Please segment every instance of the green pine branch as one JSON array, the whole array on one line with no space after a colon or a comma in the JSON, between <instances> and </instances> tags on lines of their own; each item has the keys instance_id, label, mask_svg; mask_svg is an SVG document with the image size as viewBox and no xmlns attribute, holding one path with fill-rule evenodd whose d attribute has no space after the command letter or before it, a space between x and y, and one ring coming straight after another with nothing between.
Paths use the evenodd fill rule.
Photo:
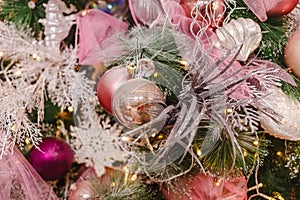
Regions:
<instances>
[{"instance_id":1,"label":"green pine branch","mask_svg":"<svg viewBox=\"0 0 300 200\"><path fill-rule=\"evenodd\" d=\"M2 11L0 13L0 19L5 20L14 24L19 28L23 30L27 30L31 32L34 37L38 37L43 29L43 25L38 22L39 19L41 19L45 18L45 10L42 4L48 2L45 0L41 0L35 3L35 8L30 8L28 5L29 0L5 0L3 3L2 7Z\"/></svg>"},{"instance_id":2,"label":"green pine branch","mask_svg":"<svg viewBox=\"0 0 300 200\"><path fill-rule=\"evenodd\" d=\"M213 137L207 137L207 130L200 130L198 133L197 138L195 138L194 143L195 152L198 152L199 159L201 160L206 171L217 176L224 177L231 177L238 176L242 173L247 174L251 173L258 157L258 154L260 159L263 159L267 154L266 148L269 142L262 137L264 136L257 136L256 134L249 132L240 132L236 137L237 142L241 149L240 152L237 147L233 146L232 142L230 138L224 137L216 141L214 141ZM235 148L236 152L233 152Z\"/></svg>"},{"instance_id":3,"label":"green pine branch","mask_svg":"<svg viewBox=\"0 0 300 200\"><path fill-rule=\"evenodd\" d=\"M4 0L2 7L2 11L0 13L0 19L15 24L19 28L26 31L31 33L32 36L37 38L41 36L43 33L44 28L42 24L37 21L40 19L44 19L46 14L45 13L45 7L42 5L48 3L48 0L39 0L35 2L35 6L30 8L30 2L34 2L27 0ZM72 5L76 7L77 11L84 9L89 2L88 0L62 0L65 2L66 6L70 8Z\"/></svg>"}]
</instances>

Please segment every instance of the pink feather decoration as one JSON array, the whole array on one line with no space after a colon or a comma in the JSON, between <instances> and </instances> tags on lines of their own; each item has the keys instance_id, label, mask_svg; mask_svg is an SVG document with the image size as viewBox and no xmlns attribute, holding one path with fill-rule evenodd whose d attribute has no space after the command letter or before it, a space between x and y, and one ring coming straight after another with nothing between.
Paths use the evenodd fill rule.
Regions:
<instances>
[{"instance_id":1,"label":"pink feather decoration","mask_svg":"<svg viewBox=\"0 0 300 200\"><path fill-rule=\"evenodd\" d=\"M0 186L1 190L0 195L0 199L6 200L10 199L23 200L58 200L58 198L55 194L52 189L38 174L33 168L20 151L15 147L13 154L8 155L0 160Z\"/></svg>"}]
</instances>

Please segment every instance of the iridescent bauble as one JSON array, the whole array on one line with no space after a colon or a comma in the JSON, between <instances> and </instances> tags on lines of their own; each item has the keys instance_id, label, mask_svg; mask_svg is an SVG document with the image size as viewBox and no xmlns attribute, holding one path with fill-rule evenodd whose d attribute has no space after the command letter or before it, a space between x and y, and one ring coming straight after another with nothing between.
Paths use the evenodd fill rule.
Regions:
<instances>
[{"instance_id":1,"label":"iridescent bauble","mask_svg":"<svg viewBox=\"0 0 300 200\"><path fill-rule=\"evenodd\" d=\"M270 17L281 17L288 14L289 13L296 7L299 1L300 0L279 0L277 4L274 7L267 11L267 15Z\"/></svg>"},{"instance_id":2,"label":"iridescent bauble","mask_svg":"<svg viewBox=\"0 0 300 200\"><path fill-rule=\"evenodd\" d=\"M154 74L156 69L154 63L149 59L140 59L137 64L137 72L138 74L148 78Z\"/></svg>"},{"instance_id":3,"label":"iridescent bauble","mask_svg":"<svg viewBox=\"0 0 300 200\"><path fill-rule=\"evenodd\" d=\"M132 79L122 84L116 91L113 100L113 112L114 116L118 119L120 123L129 128L134 128L142 124L149 122L155 118L161 113L165 106L165 99L163 94L157 85L150 81L143 79Z\"/></svg>"},{"instance_id":4,"label":"iridescent bauble","mask_svg":"<svg viewBox=\"0 0 300 200\"><path fill-rule=\"evenodd\" d=\"M288 40L285 50L284 55L285 62L288 68L289 68L292 70L293 74L299 78L300 78L300 55L299 57L300 51L300 29L297 29Z\"/></svg>"},{"instance_id":5,"label":"iridescent bauble","mask_svg":"<svg viewBox=\"0 0 300 200\"><path fill-rule=\"evenodd\" d=\"M101 10L106 13L113 15L114 15L118 12L124 9L125 6L126 8L126 4L125 0L98 0L97 3L96 3L92 6L95 7Z\"/></svg>"},{"instance_id":6,"label":"iridescent bauble","mask_svg":"<svg viewBox=\"0 0 300 200\"><path fill-rule=\"evenodd\" d=\"M196 0L180 0L180 4L183 8L185 11L187 16L190 17L195 17L197 16L198 21L205 21L211 29L215 30L214 29L222 25L224 19L224 15L226 6L225 5L224 0L213 0L209 2L210 1ZM196 12L198 11L199 13ZM201 16L198 15L200 14Z\"/></svg>"},{"instance_id":7,"label":"iridescent bauble","mask_svg":"<svg viewBox=\"0 0 300 200\"><path fill-rule=\"evenodd\" d=\"M71 185L69 192L68 199L71 200L80 200L97 199L97 198L99 195L97 189L99 187L98 184L100 184L100 181L96 174L94 169L90 167L86 170L85 171L76 182Z\"/></svg>"},{"instance_id":8,"label":"iridescent bauble","mask_svg":"<svg viewBox=\"0 0 300 200\"><path fill-rule=\"evenodd\" d=\"M80 176L76 182L72 184L69 191L68 200L93 200L91 199L97 200L95 199L99 200L103 199L101 197L105 195L106 192L111 190L112 186L112 182L117 176L117 180L120 180L120 175L124 175L122 173L113 169L107 168L105 168L105 174L104 174L100 177L98 177L96 173L94 168L90 167L90 168L86 169L82 175Z\"/></svg>"},{"instance_id":9,"label":"iridescent bauble","mask_svg":"<svg viewBox=\"0 0 300 200\"><path fill-rule=\"evenodd\" d=\"M30 150L28 158L29 161L33 167L40 175L44 180L52 180L59 179L65 176L65 175L70 169L72 165L73 161L73 154L72 150L68 144L62 140L54 137L48 137L50 138L45 138L39 146L40 150L34 147Z\"/></svg>"},{"instance_id":10,"label":"iridescent bauble","mask_svg":"<svg viewBox=\"0 0 300 200\"><path fill-rule=\"evenodd\" d=\"M130 9L131 7L131 11L133 18L137 18L133 20L137 20L143 24L150 25L158 17L162 10L161 4L160 1L156 1L152 0L153 1L145 0L129 0L131 4Z\"/></svg>"},{"instance_id":11,"label":"iridescent bauble","mask_svg":"<svg viewBox=\"0 0 300 200\"><path fill-rule=\"evenodd\" d=\"M115 90L123 83L128 80L131 79L131 75L128 73L128 69L127 68L122 66L123 67L115 67L107 71L99 78L97 88L97 93L98 99L101 105L105 111L111 114L112 114L112 102Z\"/></svg>"}]
</instances>

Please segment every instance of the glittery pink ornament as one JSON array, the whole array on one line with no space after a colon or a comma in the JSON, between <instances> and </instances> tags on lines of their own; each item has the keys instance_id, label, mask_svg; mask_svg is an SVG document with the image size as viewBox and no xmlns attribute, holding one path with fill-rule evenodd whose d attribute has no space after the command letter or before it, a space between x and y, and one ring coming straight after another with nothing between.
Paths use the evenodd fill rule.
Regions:
<instances>
[{"instance_id":1,"label":"glittery pink ornament","mask_svg":"<svg viewBox=\"0 0 300 200\"><path fill-rule=\"evenodd\" d=\"M126 67L114 67L106 72L99 78L97 88L97 93L98 99L100 103L104 110L111 114L112 114L112 102L115 90L123 83L128 80L131 79L131 75L128 72Z\"/></svg>"},{"instance_id":2,"label":"glittery pink ornament","mask_svg":"<svg viewBox=\"0 0 300 200\"><path fill-rule=\"evenodd\" d=\"M53 137L48 137L50 138L45 138L39 146L40 150L35 148L32 148L29 154L28 160L36 171L37 171L44 180L53 180L62 178L70 169L72 165L73 159L73 153L70 147L67 143L60 139Z\"/></svg>"}]
</instances>

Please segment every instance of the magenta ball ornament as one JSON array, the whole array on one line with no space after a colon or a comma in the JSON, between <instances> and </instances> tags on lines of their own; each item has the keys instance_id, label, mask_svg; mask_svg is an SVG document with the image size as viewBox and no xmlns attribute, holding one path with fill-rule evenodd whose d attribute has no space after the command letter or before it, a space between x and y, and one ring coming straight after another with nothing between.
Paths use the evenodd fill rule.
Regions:
<instances>
[{"instance_id":1,"label":"magenta ball ornament","mask_svg":"<svg viewBox=\"0 0 300 200\"><path fill-rule=\"evenodd\" d=\"M112 102L115 90L123 83L128 80L132 77L128 72L128 68L123 66L121 67L115 67L107 71L99 78L97 88L97 95L99 102L105 111L111 114L112 114Z\"/></svg>"},{"instance_id":2,"label":"magenta ball ornament","mask_svg":"<svg viewBox=\"0 0 300 200\"><path fill-rule=\"evenodd\" d=\"M73 162L73 154L72 150L68 144L62 140L58 138L52 137L48 137L50 138L45 138L39 146L40 150L34 147L29 152L28 160L34 168L44 180L55 180L64 177L71 167Z\"/></svg>"}]
</instances>

